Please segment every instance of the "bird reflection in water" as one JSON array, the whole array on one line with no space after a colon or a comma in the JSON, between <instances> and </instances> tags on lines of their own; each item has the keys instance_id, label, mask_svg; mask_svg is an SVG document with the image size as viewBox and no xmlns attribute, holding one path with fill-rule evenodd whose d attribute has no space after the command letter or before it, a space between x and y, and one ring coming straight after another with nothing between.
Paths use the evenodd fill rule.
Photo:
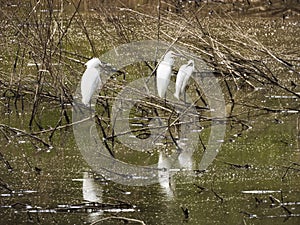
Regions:
<instances>
[{"instance_id":1,"label":"bird reflection in water","mask_svg":"<svg viewBox=\"0 0 300 225\"><path fill-rule=\"evenodd\" d=\"M88 203L93 203L97 204L98 203L102 203L102 187L96 183L95 182L93 177L91 173L87 172L83 172L83 179L82 188L83 200L87 202ZM96 220L100 216L104 213L103 212L102 210L98 211L89 213L88 220L88 222L91 222Z\"/></svg>"},{"instance_id":2,"label":"bird reflection in water","mask_svg":"<svg viewBox=\"0 0 300 225\"><path fill-rule=\"evenodd\" d=\"M160 151L159 153L158 166L158 181L162 190L169 200L173 199L175 192L174 194L176 183L175 185L174 175L180 171L191 172L193 171L193 158L192 160L193 151L188 149L181 149L183 150L178 150L177 159L175 160L170 156L167 155L164 151ZM179 143L180 147L181 146L185 145L183 143Z\"/></svg>"}]
</instances>

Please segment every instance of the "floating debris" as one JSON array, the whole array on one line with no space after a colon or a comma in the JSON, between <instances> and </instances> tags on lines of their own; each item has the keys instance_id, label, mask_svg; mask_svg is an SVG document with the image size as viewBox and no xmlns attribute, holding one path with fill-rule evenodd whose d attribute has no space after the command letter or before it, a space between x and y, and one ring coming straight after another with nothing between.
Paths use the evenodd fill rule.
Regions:
<instances>
[{"instance_id":1,"label":"floating debris","mask_svg":"<svg viewBox=\"0 0 300 225\"><path fill-rule=\"evenodd\" d=\"M284 99L294 99L299 98L297 96L293 96L281 95L271 95L269 96L264 96L267 98ZM300 93L296 93L296 94L300 94Z\"/></svg>"},{"instance_id":2,"label":"floating debris","mask_svg":"<svg viewBox=\"0 0 300 225\"><path fill-rule=\"evenodd\" d=\"M0 194L0 197L7 197L20 196L24 196L26 194L37 193L37 191L31 190L21 190L19 191L12 191L9 193L4 193Z\"/></svg>"},{"instance_id":3,"label":"floating debris","mask_svg":"<svg viewBox=\"0 0 300 225\"><path fill-rule=\"evenodd\" d=\"M247 191L242 191L242 193L247 194L266 194L277 193L281 193L281 191L279 190L245 190Z\"/></svg>"}]
</instances>

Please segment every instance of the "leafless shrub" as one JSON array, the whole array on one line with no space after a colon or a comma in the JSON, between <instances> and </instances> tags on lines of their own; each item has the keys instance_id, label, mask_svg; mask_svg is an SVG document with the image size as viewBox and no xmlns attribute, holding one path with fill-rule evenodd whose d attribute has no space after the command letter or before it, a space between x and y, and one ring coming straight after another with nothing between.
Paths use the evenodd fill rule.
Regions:
<instances>
[{"instance_id":1,"label":"leafless shrub","mask_svg":"<svg viewBox=\"0 0 300 225\"><path fill-rule=\"evenodd\" d=\"M266 92L286 94L299 98L297 79L299 75L299 59L296 48L287 50L284 46L273 46L265 40L260 41L261 36L252 34L267 26L270 33L273 26L270 21L259 18L252 18L248 24L246 20L240 19L238 23L229 14L219 17L219 6L215 7L205 3L183 5L183 10L176 11L176 1L158 1L158 5L149 4L145 7L135 8L129 8L121 4L107 4L99 2L93 6L93 11L86 14L81 9L83 3L79 1L70 2L70 5L63 5L64 1L60 1L56 4L52 1L37 1L36 5L22 5L23 9L11 14L4 6L1 10L4 21L12 21L2 24L6 46L2 63L4 68L0 75L1 96L5 97L4 103L10 111L12 107L24 110L25 100L31 99L31 117L29 123L30 130L46 130L40 122L45 101L57 107L61 112L55 127L62 127L64 122L70 123L67 105L72 103L72 95L84 69L82 63L92 56L99 56L101 52L114 46L139 40L161 40L169 42L173 42L186 47L199 56L214 69L215 75L220 77L220 83L224 89L224 93L230 106L229 115L232 119L234 107L245 106L249 109L259 109L272 112L277 112L285 110L299 110L298 105L289 105L289 107L273 107L256 102L240 92L252 93L264 87ZM109 105L118 89L127 82L111 81L105 87L98 102L104 106L109 116ZM288 27L290 33L296 33L293 26L288 24L281 24ZM154 73L155 66L145 62L149 67L150 73ZM201 96L201 90L195 85L194 90ZM160 104L159 99L151 99L156 105ZM282 75L286 73L290 74L288 80ZM72 9L69 13L64 12L68 7ZM257 23L257 28L253 28L251 23ZM112 94L112 99L104 98ZM280 24L273 29L280 29ZM245 31L245 27L249 27L249 31ZM54 134L52 129L50 137ZM143 102L146 107L148 102Z\"/></svg>"}]
</instances>

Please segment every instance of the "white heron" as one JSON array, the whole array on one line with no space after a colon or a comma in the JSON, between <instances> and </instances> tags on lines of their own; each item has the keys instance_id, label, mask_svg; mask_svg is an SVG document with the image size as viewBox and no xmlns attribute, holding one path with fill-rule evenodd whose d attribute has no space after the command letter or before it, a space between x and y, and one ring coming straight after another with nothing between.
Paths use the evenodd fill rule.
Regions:
<instances>
[{"instance_id":1,"label":"white heron","mask_svg":"<svg viewBox=\"0 0 300 225\"><path fill-rule=\"evenodd\" d=\"M179 95L185 93L185 88L189 79L192 74L194 70L194 62L193 60L189 60L188 63L181 66L177 74L176 83L176 90L174 94L174 95L179 101Z\"/></svg>"},{"instance_id":2,"label":"white heron","mask_svg":"<svg viewBox=\"0 0 300 225\"><path fill-rule=\"evenodd\" d=\"M99 88L101 81L100 77L101 65L102 65L101 61L97 58L93 58L86 62L85 64L87 68L82 77L81 82L81 87L82 103L87 106L89 106L93 95L97 88Z\"/></svg>"},{"instance_id":3,"label":"white heron","mask_svg":"<svg viewBox=\"0 0 300 225\"><path fill-rule=\"evenodd\" d=\"M172 66L174 62L175 53L172 51L170 51L165 54L163 61L161 61L157 68L157 77L156 75L157 89L158 95L162 98L166 96L166 92L168 87L171 75L172 70Z\"/></svg>"}]
</instances>

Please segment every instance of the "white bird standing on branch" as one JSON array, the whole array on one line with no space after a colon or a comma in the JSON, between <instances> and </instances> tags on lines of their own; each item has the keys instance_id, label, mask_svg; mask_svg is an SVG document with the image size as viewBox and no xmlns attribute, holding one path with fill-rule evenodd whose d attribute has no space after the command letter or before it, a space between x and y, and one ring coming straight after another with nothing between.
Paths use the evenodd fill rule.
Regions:
<instances>
[{"instance_id":1,"label":"white bird standing on branch","mask_svg":"<svg viewBox=\"0 0 300 225\"><path fill-rule=\"evenodd\" d=\"M176 90L174 94L174 95L179 101L179 95L184 93L185 95L185 88L189 79L192 74L194 70L194 62L193 60L189 60L188 63L181 66L177 74L176 83Z\"/></svg>"},{"instance_id":2,"label":"white bird standing on branch","mask_svg":"<svg viewBox=\"0 0 300 225\"><path fill-rule=\"evenodd\" d=\"M158 95L162 98L164 98L166 96L166 92L168 87L171 75L172 70L172 66L174 62L175 53L172 51L168 51L164 57L163 61L161 61L157 68L157 77L156 75L157 89Z\"/></svg>"},{"instance_id":3,"label":"white bird standing on branch","mask_svg":"<svg viewBox=\"0 0 300 225\"><path fill-rule=\"evenodd\" d=\"M101 65L102 65L101 61L97 58L93 58L84 64L88 67L87 68L82 77L81 82L81 87L82 103L87 106L90 106L92 97L94 93L100 85L101 81L100 77Z\"/></svg>"}]
</instances>

